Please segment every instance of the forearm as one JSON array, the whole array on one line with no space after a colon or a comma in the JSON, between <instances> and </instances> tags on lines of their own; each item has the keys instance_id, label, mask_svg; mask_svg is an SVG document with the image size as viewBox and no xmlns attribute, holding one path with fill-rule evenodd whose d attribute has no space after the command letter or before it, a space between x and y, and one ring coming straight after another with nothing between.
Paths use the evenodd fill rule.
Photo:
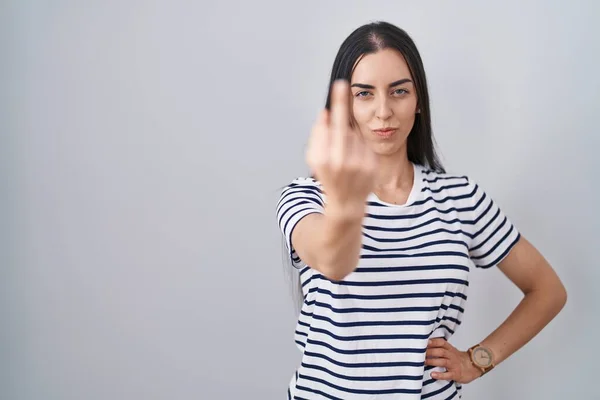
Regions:
<instances>
[{"instance_id":1,"label":"forearm","mask_svg":"<svg viewBox=\"0 0 600 400\"><path fill-rule=\"evenodd\" d=\"M332 280L341 280L350 273L354 271L359 261L362 242L362 223L364 215L364 205L356 207L352 212L346 211L341 213L336 207L326 208L324 217L322 220L322 229L318 231L320 235L319 242L320 244L318 254L319 263L325 275Z\"/></svg>"},{"instance_id":2,"label":"forearm","mask_svg":"<svg viewBox=\"0 0 600 400\"><path fill-rule=\"evenodd\" d=\"M566 293L563 286L559 283L552 283L541 288L528 292L510 315L498 328L482 341L482 345L491 349L494 356L494 360L496 365L505 360L531 340L557 315L564 305L566 300Z\"/></svg>"}]
</instances>

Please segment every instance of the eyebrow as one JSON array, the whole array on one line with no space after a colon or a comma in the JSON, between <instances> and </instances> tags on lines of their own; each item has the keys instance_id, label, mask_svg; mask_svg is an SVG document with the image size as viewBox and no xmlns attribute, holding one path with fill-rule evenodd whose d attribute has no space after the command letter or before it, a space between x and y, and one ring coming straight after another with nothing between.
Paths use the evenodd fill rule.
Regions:
<instances>
[{"instance_id":1,"label":"eyebrow","mask_svg":"<svg viewBox=\"0 0 600 400\"><path fill-rule=\"evenodd\" d=\"M393 82L388 85L390 89L391 88L405 83L412 82L409 78L405 78ZM355 83L350 86L352 87L356 87L364 89L375 89L375 87L371 85L363 84L359 83Z\"/></svg>"}]
</instances>

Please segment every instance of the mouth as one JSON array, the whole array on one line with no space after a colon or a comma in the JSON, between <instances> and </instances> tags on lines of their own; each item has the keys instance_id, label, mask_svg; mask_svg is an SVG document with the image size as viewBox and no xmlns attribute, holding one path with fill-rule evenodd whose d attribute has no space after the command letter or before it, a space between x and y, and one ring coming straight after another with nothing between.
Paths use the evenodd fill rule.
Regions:
<instances>
[{"instance_id":1,"label":"mouth","mask_svg":"<svg viewBox=\"0 0 600 400\"><path fill-rule=\"evenodd\" d=\"M376 129L372 131L378 136L384 138L388 138L392 136L397 130L397 128L384 128L380 129Z\"/></svg>"}]
</instances>

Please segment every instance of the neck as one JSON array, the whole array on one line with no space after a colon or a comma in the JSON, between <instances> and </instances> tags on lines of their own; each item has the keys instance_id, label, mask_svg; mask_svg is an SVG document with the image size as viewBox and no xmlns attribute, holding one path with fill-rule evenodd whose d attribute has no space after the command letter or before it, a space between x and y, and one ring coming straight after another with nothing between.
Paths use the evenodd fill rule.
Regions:
<instances>
[{"instance_id":1,"label":"neck","mask_svg":"<svg viewBox=\"0 0 600 400\"><path fill-rule=\"evenodd\" d=\"M406 153L403 153L401 157L397 155L388 157L383 156L378 159L378 163L377 174L375 184L376 188L385 190L408 189L412 188L414 176L414 169L412 164L408 159Z\"/></svg>"}]
</instances>

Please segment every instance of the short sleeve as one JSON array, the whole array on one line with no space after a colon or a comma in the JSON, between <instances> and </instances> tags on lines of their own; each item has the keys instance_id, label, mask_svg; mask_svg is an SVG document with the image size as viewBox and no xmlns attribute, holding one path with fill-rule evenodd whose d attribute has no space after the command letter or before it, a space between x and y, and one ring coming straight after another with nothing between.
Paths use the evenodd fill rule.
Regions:
<instances>
[{"instance_id":1,"label":"short sleeve","mask_svg":"<svg viewBox=\"0 0 600 400\"><path fill-rule=\"evenodd\" d=\"M472 205L469 209L468 234L471 239L469 245L469 251L470 257L476 267L485 268L496 266L508 255L510 251L520 238L520 234L517 229L490 196L473 180L469 179L469 182Z\"/></svg>"},{"instance_id":2,"label":"short sleeve","mask_svg":"<svg viewBox=\"0 0 600 400\"><path fill-rule=\"evenodd\" d=\"M309 178L297 178L282 190L277 206L277 218L279 227L285 239L287 250L293 266L296 268L301 268L305 266L293 247L291 241L292 233L297 223L304 217L312 213L324 213L324 201L321 186L315 179Z\"/></svg>"}]
</instances>

